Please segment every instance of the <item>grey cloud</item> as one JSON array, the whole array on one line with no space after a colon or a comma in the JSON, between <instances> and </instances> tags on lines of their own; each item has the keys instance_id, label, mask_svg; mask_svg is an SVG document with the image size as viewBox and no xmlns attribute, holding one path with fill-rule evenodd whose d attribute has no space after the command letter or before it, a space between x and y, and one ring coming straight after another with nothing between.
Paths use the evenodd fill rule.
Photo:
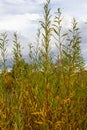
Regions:
<instances>
[{"instance_id":1,"label":"grey cloud","mask_svg":"<svg viewBox=\"0 0 87 130\"><path fill-rule=\"evenodd\" d=\"M57 1L53 3L52 1L52 9L53 7L55 11L56 8L61 8L63 12L63 13L67 13L73 16L74 17L80 18L78 17L85 17L83 16L87 14L87 0L75 0L69 1L71 0L57 0L59 1L55 0L53 1Z\"/></svg>"},{"instance_id":2,"label":"grey cloud","mask_svg":"<svg viewBox=\"0 0 87 130\"><path fill-rule=\"evenodd\" d=\"M80 23L79 27L80 25L80 29L81 35L80 33L82 41L81 46L82 53L85 61L87 64L87 24L86 26L85 22L84 22Z\"/></svg>"},{"instance_id":3,"label":"grey cloud","mask_svg":"<svg viewBox=\"0 0 87 130\"><path fill-rule=\"evenodd\" d=\"M21 0L25 2L9 2L13 0L5 0L3 1L1 0L0 6L1 8L1 12L2 10L1 14L3 15L10 14L14 14L12 15L17 14L23 14L27 12L28 14L28 12L31 13L38 13L39 12L40 13L42 9L42 4L39 4L33 1L33 2L29 0Z\"/></svg>"}]
</instances>

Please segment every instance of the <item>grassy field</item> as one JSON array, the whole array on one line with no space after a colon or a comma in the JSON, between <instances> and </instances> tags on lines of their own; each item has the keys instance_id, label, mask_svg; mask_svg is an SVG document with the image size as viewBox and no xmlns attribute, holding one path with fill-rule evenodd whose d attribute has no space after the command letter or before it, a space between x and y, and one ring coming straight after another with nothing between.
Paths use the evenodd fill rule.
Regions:
<instances>
[{"instance_id":1,"label":"grassy field","mask_svg":"<svg viewBox=\"0 0 87 130\"><path fill-rule=\"evenodd\" d=\"M50 5L50 0L47 0L44 6L44 20L40 22L40 28L37 33L37 38L35 42L38 45L35 49L31 44L29 47L29 64L25 62L22 56L21 49L21 45L19 41L18 37L16 33L14 33L13 46L14 46L12 51L13 55L13 59L12 60L13 64L11 72L9 73L6 65L7 55L7 50L8 38L6 33L1 33L0 46L1 59L0 62L2 70L0 74L0 130L87 130L87 72L84 68L84 62L80 47L81 39L79 34L79 30L78 25L75 19L72 20L72 28L64 34L62 28L62 16L61 11L62 10L58 9L54 17L54 23L51 22L51 17L49 5ZM55 51L52 56L51 45L51 39L53 36L54 40L58 54L55 58Z\"/></svg>"}]
</instances>

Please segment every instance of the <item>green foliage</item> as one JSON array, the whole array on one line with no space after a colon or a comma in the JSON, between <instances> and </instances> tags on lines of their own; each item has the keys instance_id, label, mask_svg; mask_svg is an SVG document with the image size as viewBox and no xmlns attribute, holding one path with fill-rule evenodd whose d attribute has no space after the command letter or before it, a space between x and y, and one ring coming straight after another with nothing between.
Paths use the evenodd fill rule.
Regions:
<instances>
[{"instance_id":1,"label":"green foliage","mask_svg":"<svg viewBox=\"0 0 87 130\"><path fill-rule=\"evenodd\" d=\"M15 78L17 77L21 77L19 76L22 75L22 71L24 70L25 62L22 57L21 49L21 45L18 39L18 37L16 33L14 33L14 37L13 44L14 42L13 46L14 44L13 49L13 67L12 72Z\"/></svg>"},{"instance_id":2,"label":"green foliage","mask_svg":"<svg viewBox=\"0 0 87 130\"><path fill-rule=\"evenodd\" d=\"M51 20L50 9L49 5L50 7L50 0L47 0L45 4L44 5L44 15L43 13L44 17L43 21L40 21L42 29L42 41L43 51L41 48L41 55L43 63L44 67L43 65L43 69L46 73L48 70L48 68L47 68L49 65L49 60L51 60L50 53L50 48L51 34L52 30L51 25Z\"/></svg>"},{"instance_id":3,"label":"green foliage","mask_svg":"<svg viewBox=\"0 0 87 130\"><path fill-rule=\"evenodd\" d=\"M62 48L65 41L65 36L66 38L67 33L63 33L62 22L62 16L60 8L59 7L57 11L54 19L53 30L54 34L53 32L53 36L56 41L55 43L58 50L58 53L56 63L58 65L62 64L62 57L63 59L62 54Z\"/></svg>"},{"instance_id":4,"label":"green foliage","mask_svg":"<svg viewBox=\"0 0 87 130\"><path fill-rule=\"evenodd\" d=\"M67 36L67 41L66 45L64 45L63 53L64 61L62 61L66 63L63 63L67 65L65 66L68 66L68 70L72 69L72 70L76 71L74 70L78 69L78 71L84 67L83 57L82 56L80 47L81 39L79 29L77 25L77 23L75 19L73 19L72 26L72 27L69 31L70 34Z\"/></svg>"},{"instance_id":5,"label":"green foliage","mask_svg":"<svg viewBox=\"0 0 87 130\"><path fill-rule=\"evenodd\" d=\"M7 53L7 42L8 44L7 34L5 33L1 33L0 36L0 49L1 57L1 61L0 65L2 66L4 72L5 71L6 71L7 66L6 68Z\"/></svg>"},{"instance_id":6,"label":"green foliage","mask_svg":"<svg viewBox=\"0 0 87 130\"><path fill-rule=\"evenodd\" d=\"M14 33L14 42L13 40L14 44L13 51L14 57L13 55L14 60L13 60L15 65L19 65L18 64L22 58L21 50L21 46L19 40L18 42L18 37L16 33Z\"/></svg>"},{"instance_id":7,"label":"green foliage","mask_svg":"<svg viewBox=\"0 0 87 130\"><path fill-rule=\"evenodd\" d=\"M50 18L50 7L49 9L50 0L47 0L44 6L44 18L41 24L41 30L38 30L36 42L36 48L34 48L33 44L29 45L29 63L28 65L22 57L21 46L18 37L16 33L14 34L13 45L13 64L11 72L4 73L0 73L0 130L86 130L87 128L87 72L83 68L83 59L81 53L80 47L81 39L79 35L79 31L76 20L74 18L73 21L72 28L70 29L68 34L66 33L63 34L62 27L62 23L61 12L59 8L54 20L53 27ZM60 55L57 60L61 60L61 64L53 64L52 59L50 52L51 38L52 32L56 40L56 46L58 51L58 55ZM7 36L4 32L0 41L0 47L4 66L4 70L6 67L6 50Z\"/></svg>"}]
</instances>

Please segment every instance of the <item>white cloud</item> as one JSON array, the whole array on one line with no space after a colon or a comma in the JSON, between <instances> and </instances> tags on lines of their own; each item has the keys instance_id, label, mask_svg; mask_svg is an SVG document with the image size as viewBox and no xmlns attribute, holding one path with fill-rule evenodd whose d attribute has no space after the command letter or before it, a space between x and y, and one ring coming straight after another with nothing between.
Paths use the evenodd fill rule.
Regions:
<instances>
[{"instance_id":1,"label":"white cloud","mask_svg":"<svg viewBox=\"0 0 87 130\"><path fill-rule=\"evenodd\" d=\"M15 4L16 3L23 3L27 1L28 0L4 0L4 2Z\"/></svg>"},{"instance_id":2,"label":"white cloud","mask_svg":"<svg viewBox=\"0 0 87 130\"><path fill-rule=\"evenodd\" d=\"M5 1L1 0L0 1L0 16L3 15L13 14L12 15L18 14L33 13L41 13L42 7L42 5L40 4L38 4L40 3L35 0L34 1L32 0L3 0Z\"/></svg>"},{"instance_id":3,"label":"white cloud","mask_svg":"<svg viewBox=\"0 0 87 130\"><path fill-rule=\"evenodd\" d=\"M22 31L23 33L23 30L27 29L32 26L35 26L36 25L39 18L40 18L39 14L29 14L27 13L23 15L12 15L2 16L0 19L0 30L15 31L21 32Z\"/></svg>"},{"instance_id":4,"label":"white cloud","mask_svg":"<svg viewBox=\"0 0 87 130\"><path fill-rule=\"evenodd\" d=\"M35 0L36 3L41 4L47 1L45 0Z\"/></svg>"}]
</instances>

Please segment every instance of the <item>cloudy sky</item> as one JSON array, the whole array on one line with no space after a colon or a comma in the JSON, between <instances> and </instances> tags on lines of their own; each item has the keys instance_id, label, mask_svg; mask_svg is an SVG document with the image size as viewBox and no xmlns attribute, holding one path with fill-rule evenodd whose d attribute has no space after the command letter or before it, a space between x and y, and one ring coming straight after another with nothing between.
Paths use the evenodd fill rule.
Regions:
<instances>
[{"instance_id":1,"label":"cloudy sky","mask_svg":"<svg viewBox=\"0 0 87 130\"><path fill-rule=\"evenodd\" d=\"M43 11L43 3L47 0L0 0L0 32L6 31L12 34L14 32L18 32L19 36L23 38L26 42L22 45L25 46L25 53L26 51L28 42L31 42L35 37L36 31L39 25L38 26L38 21L41 19ZM65 19L65 23L66 23L64 27L67 28L69 28L71 23L70 23L72 18L75 17L78 22L79 25L81 29L82 41L82 52L86 61L87 61L87 55L86 57L87 47L87 24L84 23L87 21L87 0L51 0L51 5L52 13L56 12L57 8L61 8L62 12L63 15ZM10 48L11 44L10 42L9 50L10 52Z\"/></svg>"}]
</instances>

